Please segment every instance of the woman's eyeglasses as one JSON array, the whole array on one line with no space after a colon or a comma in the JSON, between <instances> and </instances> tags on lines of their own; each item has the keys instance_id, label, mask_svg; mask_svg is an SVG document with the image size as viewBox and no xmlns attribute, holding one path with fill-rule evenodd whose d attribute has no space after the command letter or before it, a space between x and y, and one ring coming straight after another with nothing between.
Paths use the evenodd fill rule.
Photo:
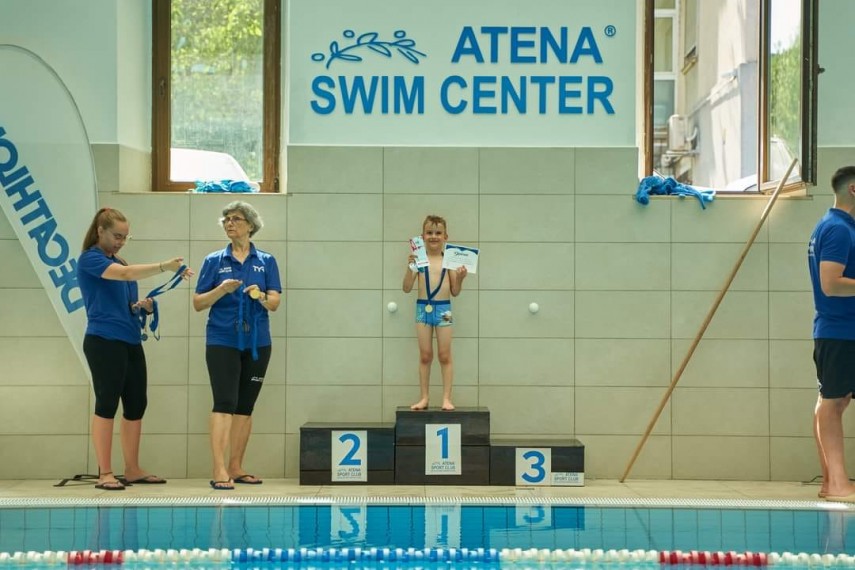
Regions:
<instances>
[{"instance_id":1,"label":"woman's eyeglasses","mask_svg":"<svg viewBox=\"0 0 855 570\"><path fill-rule=\"evenodd\" d=\"M229 223L234 223L236 224L240 222L245 222L246 220L247 219L241 217L235 216L227 216L222 219L223 226Z\"/></svg>"}]
</instances>

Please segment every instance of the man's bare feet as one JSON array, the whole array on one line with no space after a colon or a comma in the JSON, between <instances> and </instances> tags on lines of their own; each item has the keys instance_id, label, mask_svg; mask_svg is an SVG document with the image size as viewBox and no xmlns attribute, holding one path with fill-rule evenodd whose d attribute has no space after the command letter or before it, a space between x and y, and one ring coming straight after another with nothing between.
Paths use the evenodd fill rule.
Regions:
<instances>
[{"instance_id":1,"label":"man's bare feet","mask_svg":"<svg viewBox=\"0 0 855 570\"><path fill-rule=\"evenodd\" d=\"M451 411L455 410L455 407L451 401L447 399L443 401L442 408L440 408L444 411Z\"/></svg>"},{"instance_id":2,"label":"man's bare feet","mask_svg":"<svg viewBox=\"0 0 855 570\"><path fill-rule=\"evenodd\" d=\"M428 398L421 398L418 402L411 405L410 409L414 411L420 411L428 409Z\"/></svg>"}]
</instances>

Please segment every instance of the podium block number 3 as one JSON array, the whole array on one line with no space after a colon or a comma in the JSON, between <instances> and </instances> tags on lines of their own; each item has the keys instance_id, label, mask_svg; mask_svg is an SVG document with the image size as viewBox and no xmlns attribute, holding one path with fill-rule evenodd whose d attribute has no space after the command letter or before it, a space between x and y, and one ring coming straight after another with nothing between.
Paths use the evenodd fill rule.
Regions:
<instances>
[{"instance_id":1,"label":"podium block number 3","mask_svg":"<svg viewBox=\"0 0 855 570\"><path fill-rule=\"evenodd\" d=\"M517 448L515 465L516 469L516 485L550 485L551 481L551 449L547 448Z\"/></svg>"}]
</instances>

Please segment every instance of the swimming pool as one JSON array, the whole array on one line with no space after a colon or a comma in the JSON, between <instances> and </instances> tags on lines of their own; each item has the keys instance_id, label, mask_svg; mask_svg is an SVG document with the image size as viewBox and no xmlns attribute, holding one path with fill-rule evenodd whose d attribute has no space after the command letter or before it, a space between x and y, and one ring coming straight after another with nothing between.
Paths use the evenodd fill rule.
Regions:
<instances>
[{"instance_id":1,"label":"swimming pool","mask_svg":"<svg viewBox=\"0 0 855 570\"><path fill-rule=\"evenodd\" d=\"M482 549L602 550L779 552L837 554L855 552L855 526L848 528L855 515L850 509L818 509L816 503L751 501L558 501L481 501L485 503L440 501L400 504L341 499L298 504L275 498L256 498L251 500L207 501L138 500L127 505L96 501L34 506L25 502L0 508L0 554L17 552L184 549L318 549L345 552L344 563L353 549L431 549L476 551Z\"/></svg>"}]
</instances>

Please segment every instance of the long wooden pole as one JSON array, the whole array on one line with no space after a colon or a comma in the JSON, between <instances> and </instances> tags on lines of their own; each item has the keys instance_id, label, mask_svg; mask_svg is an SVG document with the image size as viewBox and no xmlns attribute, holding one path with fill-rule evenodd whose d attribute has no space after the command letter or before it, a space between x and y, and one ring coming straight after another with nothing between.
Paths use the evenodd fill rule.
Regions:
<instances>
[{"instance_id":1,"label":"long wooden pole","mask_svg":"<svg viewBox=\"0 0 855 570\"><path fill-rule=\"evenodd\" d=\"M670 384L657 409L648 423L646 430L638 444L619 482L624 482L629 474L642 449L649 437L694 353L723 299L754 242L793 169L798 162L795 158L778 184L753 231L743 248L735 264L707 314L678 369L672 379Z\"/></svg>"}]
</instances>

